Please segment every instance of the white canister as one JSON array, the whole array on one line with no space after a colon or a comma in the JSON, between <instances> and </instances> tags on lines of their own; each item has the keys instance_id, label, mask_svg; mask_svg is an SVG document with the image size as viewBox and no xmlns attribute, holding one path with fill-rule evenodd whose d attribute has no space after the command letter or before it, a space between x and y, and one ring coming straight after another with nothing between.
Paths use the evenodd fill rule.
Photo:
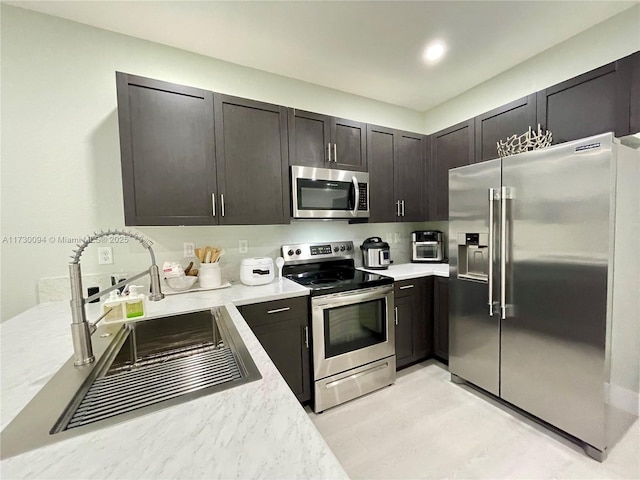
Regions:
<instances>
[{"instance_id":1,"label":"white canister","mask_svg":"<svg viewBox=\"0 0 640 480\"><path fill-rule=\"evenodd\" d=\"M220 267L218 263L204 263L200 265L199 272L199 283L201 288L212 288L217 287L221 285L221 272Z\"/></svg>"},{"instance_id":2,"label":"white canister","mask_svg":"<svg viewBox=\"0 0 640 480\"><path fill-rule=\"evenodd\" d=\"M246 258L241 261L240 274L240 279L242 283L249 286L264 285L272 282L274 278L274 269L272 257L254 257L252 258Z\"/></svg>"}]
</instances>

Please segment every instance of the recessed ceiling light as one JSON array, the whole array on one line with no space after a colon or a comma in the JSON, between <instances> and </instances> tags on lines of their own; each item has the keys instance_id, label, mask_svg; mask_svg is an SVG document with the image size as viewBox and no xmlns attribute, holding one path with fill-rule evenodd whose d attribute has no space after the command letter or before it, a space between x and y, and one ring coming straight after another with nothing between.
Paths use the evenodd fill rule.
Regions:
<instances>
[{"instance_id":1,"label":"recessed ceiling light","mask_svg":"<svg viewBox=\"0 0 640 480\"><path fill-rule=\"evenodd\" d=\"M427 63L434 63L442 58L444 54L446 49L444 43L440 41L435 41L426 47L423 57Z\"/></svg>"}]
</instances>

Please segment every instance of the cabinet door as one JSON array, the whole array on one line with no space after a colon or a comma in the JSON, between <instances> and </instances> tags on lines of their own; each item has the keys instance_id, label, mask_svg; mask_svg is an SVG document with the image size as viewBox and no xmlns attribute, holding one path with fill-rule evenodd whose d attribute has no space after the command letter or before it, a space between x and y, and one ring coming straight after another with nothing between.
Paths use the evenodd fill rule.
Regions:
<instances>
[{"instance_id":1,"label":"cabinet door","mask_svg":"<svg viewBox=\"0 0 640 480\"><path fill-rule=\"evenodd\" d=\"M393 222L397 220L397 199L394 194L394 167L397 136L394 129L367 125L367 150L370 187L370 213L369 222Z\"/></svg>"},{"instance_id":2,"label":"cabinet door","mask_svg":"<svg viewBox=\"0 0 640 480\"><path fill-rule=\"evenodd\" d=\"M524 134L530 126L533 130L537 130L536 119L536 95L532 94L483 114L475 118L475 163L498 158L497 147L497 142L506 140L509 136Z\"/></svg>"},{"instance_id":3,"label":"cabinet door","mask_svg":"<svg viewBox=\"0 0 640 480\"><path fill-rule=\"evenodd\" d=\"M433 354L433 306L434 283L432 277L428 277L423 279L419 290L415 298L416 306L420 313L417 317L419 321L414 324L414 344L413 348L415 361L419 361Z\"/></svg>"},{"instance_id":4,"label":"cabinet door","mask_svg":"<svg viewBox=\"0 0 640 480\"><path fill-rule=\"evenodd\" d=\"M413 356L413 317L419 313L415 311L415 302L411 296L395 297L395 308L396 324L395 329L396 365L397 370L411 363Z\"/></svg>"},{"instance_id":5,"label":"cabinet door","mask_svg":"<svg viewBox=\"0 0 640 480\"><path fill-rule=\"evenodd\" d=\"M267 353L289 386L300 402L305 402L311 400L310 349L310 334L307 302L306 298L287 299L244 306L239 308L241 313Z\"/></svg>"},{"instance_id":6,"label":"cabinet door","mask_svg":"<svg viewBox=\"0 0 640 480\"><path fill-rule=\"evenodd\" d=\"M220 224L235 225L281 224L289 223L290 215L286 108L279 106L223 95L215 94L216 140L216 160L217 164L219 201L218 208Z\"/></svg>"},{"instance_id":7,"label":"cabinet door","mask_svg":"<svg viewBox=\"0 0 640 480\"><path fill-rule=\"evenodd\" d=\"M428 203L430 211L429 220L448 220L448 170L454 168L474 163L474 119L466 121L431 135L431 146L432 152L430 166L430 190L430 195Z\"/></svg>"},{"instance_id":8,"label":"cabinet door","mask_svg":"<svg viewBox=\"0 0 640 480\"><path fill-rule=\"evenodd\" d=\"M331 168L335 168L359 171L367 171L366 142L366 124L346 119L332 118L332 138L333 142L332 161Z\"/></svg>"},{"instance_id":9,"label":"cabinet door","mask_svg":"<svg viewBox=\"0 0 640 480\"><path fill-rule=\"evenodd\" d=\"M288 109L289 146L290 165L309 166L313 167L330 168L329 157L329 151L332 147L331 130L331 117L311 112L293 109Z\"/></svg>"},{"instance_id":10,"label":"cabinet door","mask_svg":"<svg viewBox=\"0 0 640 480\"><path fill-rule=\"evenodd\" d=\"M252 329L261 344L299 401L310 401L310 393L308 377L308 360L305 367L305 361L308 357L308 351L304 343L305 335L305 327L301 325L298 319L290 319L268 325L259 326Z\"/></svg>"},{"instance_id":11,"label":"cabinet door","mask_svg":"<svg viewBox=\"0 0 640 480\"><path fill-rule=\"evenodd\" d=\"M117 72L116 78L125 217L125 225L202 225L218 223L213 214L212 195L215 191L216 179L214 148L213 96L211 92Z\"/></svg>"},{"instance_id":12,"label":"cabinet door","mask_svg":"<svg viewBox=\"0 0 640 480\"><path fill-rule=\"evenodd\" d=\"M430 340L430 331L431 325L425 307L425 279L421 278L395 282L394 291L396 330L396 368L399 369L422 359L428 355Z\"/></svg>"},{"instance_id":13,"label":"cabinet door","mask_svg":"<svg viewBox=\"0 0 640 480\"><path fill-rule=\"evenodd\" d=\"M448 279L436 277L434 285L435 286L434 293L434 355L443 360L448 361L449 340L449 290Z\"/></svg>"},{"instance_id":14,"label":"cabinet door","mask_svg":"<svg viewBox=\"0 0 640 480\"><path fill-rule=\"evenodd\" d=\"M537 93L537 110L538 122L552 132L554 144L565 142L611 131L617 136L623 136L629 134L629 89L624 78L619 72L620 62L614 62L541 91Z\"/></svg>"},{"instance_id":15,"label":"cabinet door","mask_svg":"<svg viewBox=\"0 0 640 480\"><path fill-rule=\"evenodd\" d=\"M426 202L424 197L426 193L425 182L427 174L427 166L425 160L425 148L426 136L407 132L398 132L397 146L398 146L394 173L396 198L401 202L401 212L400 221L410 222L425 221L426 217L425 212Z\"/></svg>"}]
</instances>

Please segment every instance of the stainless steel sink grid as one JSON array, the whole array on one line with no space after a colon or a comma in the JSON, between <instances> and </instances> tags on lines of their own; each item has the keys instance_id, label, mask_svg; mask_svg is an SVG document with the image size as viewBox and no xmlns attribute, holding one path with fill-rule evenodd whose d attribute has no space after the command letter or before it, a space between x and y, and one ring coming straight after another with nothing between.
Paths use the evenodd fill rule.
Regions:
<instances>
[{"instance_id":1,"label":"stainless steel sink grid","mask_svg":"<svg viewBox=\"0 0 640 480\"><path fill-rule=\"evenodd\" d=\"M99 361L87 367L82 378L70 359L2 433L2 459L72 436L84 433L196 398L240 385L261 378L226 309L217 308L210 311L198 312L130 323L119 329L101 353ZM61 390L69 392L68 396L60 395Z\"/></svg>"}]
</instances>

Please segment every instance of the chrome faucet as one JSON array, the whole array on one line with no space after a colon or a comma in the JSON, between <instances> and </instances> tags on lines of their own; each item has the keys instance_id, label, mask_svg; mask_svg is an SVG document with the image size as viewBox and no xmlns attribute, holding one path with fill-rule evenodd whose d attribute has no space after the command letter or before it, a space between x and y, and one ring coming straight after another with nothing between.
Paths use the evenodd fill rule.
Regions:
<instances>
[{"instance_id":1,"label":"chrome faucet","mask_svg":"<svg viewBox=\"0 0 640 480\"><path fill-rule=\"evenodd\" d=\"M89 323L86 318L85 304L90 302L145 275L150 275L151 283L151 292L148 300L158 301L163 299L165 295L161 292L159 271L151 245L151 241L138 234L120 230L108 230L94 233L82 243L77 245L77 249L72 257L73 261L69 263L71 290L71 302L72 322L71 326L74 354L74 366L81 366L95 361L92 347L91 336L96 329L96 324L110 312L105 313L93 323ZM136 240L149 250L151 258L151 265L149 269L141 272L106 289L98 292L86 298L83 297L83 292L80 263L80 258L85 248L102 237L114 235L126 236Z\"/></svg>"}]
</instances>

